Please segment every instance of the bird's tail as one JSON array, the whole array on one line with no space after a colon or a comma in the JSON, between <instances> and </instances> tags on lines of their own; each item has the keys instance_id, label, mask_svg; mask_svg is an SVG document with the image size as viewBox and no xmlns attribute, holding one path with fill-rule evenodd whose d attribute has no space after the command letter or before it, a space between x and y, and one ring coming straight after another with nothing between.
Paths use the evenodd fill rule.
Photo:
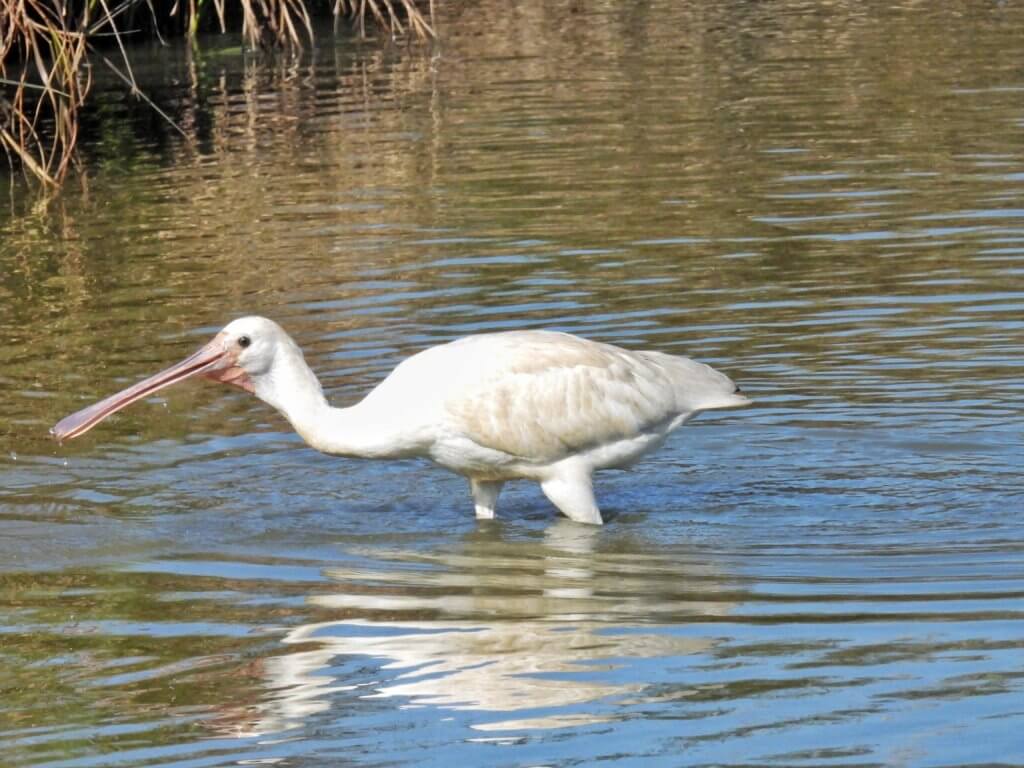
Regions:
<instances>
[{"instance_id":1,"label":"bird's tail","mask_svg":"<svg viewBox=\"0 0 1024 768\"><path fill-rule=\"evenodd\" d=\"M727 394L717 395L701 403L701 410L724 409L730 409L746 407L753 405L754 401L742 393L738 387L733 393Z\"/></svg>"}]
</instances>

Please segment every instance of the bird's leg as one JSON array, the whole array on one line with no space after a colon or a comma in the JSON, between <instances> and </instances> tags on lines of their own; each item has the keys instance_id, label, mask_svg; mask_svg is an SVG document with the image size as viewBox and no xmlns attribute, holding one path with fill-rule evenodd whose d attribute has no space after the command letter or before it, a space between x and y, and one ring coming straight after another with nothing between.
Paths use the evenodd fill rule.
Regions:
<instances>
[{"instance_id":1,"label":"bird's leg","mask_svg":"<svg viewBox=\"0 0 1024 768\"><path fill-rule=\"evenodd\" d=\"M583 470L557 474L541 483L542 490L549 500L566 516L576 522L598 525L603 525L603 520L594 496L590 475Z\"/></svg>"},{"instance_id":2,"label":"bird's leg","mask_svg":"<svg viewBox=\"0 0 1024 768\"><path fill-rule=\"evenodd\" d=\"M476 519L493 519L495 515L495 506L499 495L504 483L503 481L485 481L470 478L471 490L475 505Z\"/></svg>"}]
</instances>

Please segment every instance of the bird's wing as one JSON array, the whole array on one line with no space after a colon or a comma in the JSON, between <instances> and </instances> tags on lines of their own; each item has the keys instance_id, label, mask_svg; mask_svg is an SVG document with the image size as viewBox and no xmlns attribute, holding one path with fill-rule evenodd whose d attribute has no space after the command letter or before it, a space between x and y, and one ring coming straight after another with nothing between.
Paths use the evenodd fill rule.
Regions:
<instances>
[{"instance_id":1,"label":"bird's wing","mask_svg":"<svg viewBox=\"0 0 1024 768\"><path fill-rule=\"evenodd\" d=\"M443 409L452 427L477 444L534 462L553 462L584 449L638 436L666 424L681 414L698 411L709 394L731 392L737 388L727 377L698 362L654 352L634 352L564 334L545 332L514 332L469 338L447 345L449 386L443 399Z\"/></svg>"}]
</instances>

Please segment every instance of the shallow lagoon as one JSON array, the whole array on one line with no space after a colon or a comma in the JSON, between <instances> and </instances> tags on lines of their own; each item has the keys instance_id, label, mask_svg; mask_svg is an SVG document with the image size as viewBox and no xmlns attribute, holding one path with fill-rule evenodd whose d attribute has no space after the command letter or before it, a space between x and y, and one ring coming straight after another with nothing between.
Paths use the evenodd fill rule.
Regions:
<instances>
[{"instance_id":1,"label":"shallow lagoon","mask_svg":"<svg viewBox=\"0 0 1024 768\"><path fill-rule=\"evenodd\" d=\"M952 765L1023 762L1021 686L1024 663L1024 528L1020 487L1024 238L1020 9L1005 5L742 4L594 3L573 14L533 1L509 10L489 3L448 16L441 46L430 52L323 38L314 57L262 67L221 40L198 59L182 48L135 50L138 74L197 140L184 146L106 84L84 183L44 211L16 184L0 216L0 682L0 750L9 766L416 765ZM233 315L255 312L275 317L297 337L336 403L355 400L404 356L433 343L480 330L541 326L700 358L729 372L759 403L754 410L701 416L633 472L604 474L597 488L611 523L598 531L559 520L534 486L511 486L495 524L477 524L463 480L422 464L342 461L308 451L269 408L220 386L193 384L137 406L63 449L45 437L57 418L187 354Z\"/></svg>"}]
</instances>

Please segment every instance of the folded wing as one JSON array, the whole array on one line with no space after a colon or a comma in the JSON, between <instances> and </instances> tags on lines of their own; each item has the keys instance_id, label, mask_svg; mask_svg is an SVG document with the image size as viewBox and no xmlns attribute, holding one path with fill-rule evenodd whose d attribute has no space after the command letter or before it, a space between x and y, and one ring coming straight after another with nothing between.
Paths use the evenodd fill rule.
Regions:
<instances>
[{"instance_id":1,"label":"folded wing","mask_svg":"<svg viewBox=\"0 0 1024 768\"><path fill-rule=\"evenodd\" d=\"M450 384L442 405L451 425L477 444L534 462L552 462L581 451L662 430L674 421L703 409L745 406L748 402L728 377L698 362L656 352L635 352L555 332L527 331L472 337L445 346L452 357L449 367Z\"/></svg>"}]
</instances>

